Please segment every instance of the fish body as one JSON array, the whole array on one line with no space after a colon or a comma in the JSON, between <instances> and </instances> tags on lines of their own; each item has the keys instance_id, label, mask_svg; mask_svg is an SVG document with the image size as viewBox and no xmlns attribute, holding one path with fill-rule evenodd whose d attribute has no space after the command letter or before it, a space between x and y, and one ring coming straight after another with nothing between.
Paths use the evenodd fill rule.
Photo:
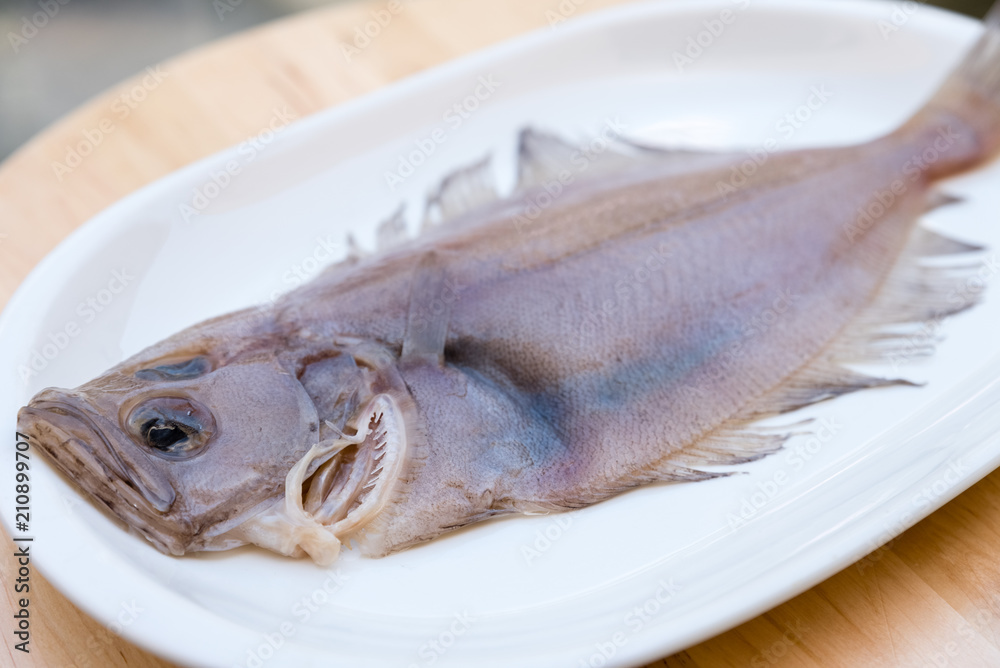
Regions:
<instances>
[{"instance_id":1,"label":"fish body","mask_svg":"<svg viewBox=\"0 0 1000 668\"><path fill-rule=\"evenodd\" d=\"M225 549L248 543L329 564L344 544L355 544L367 556L380 557L499 514L559 512L595 503L636 486L657 481L697 481L728 475L716 467L760 459L780 448L788 434L757 429L753 422L852 391L906 381L867 377L849 369L849 363L881 359L894 339L887 327L957 312L973 304L951 299L947 270L923 266L919 258L973 249L918 228L918 217L941 200L934 182L991 159L1000 145L1000 11L992 10L985 35L936 98L899 131L864 145L773 154L733 186L746 155L661 151L622 142L600 155L584 154L553 137L532 131L522 133L519 187L507 198L492 193L485 165L466 169L446 180L429 204L442 223L371 257L343 262L267 307L242 311L202 323L152 346L76 390L44 390L20 413L18 428L99 503L168 554Z\"/></svg>"}]
</instances>

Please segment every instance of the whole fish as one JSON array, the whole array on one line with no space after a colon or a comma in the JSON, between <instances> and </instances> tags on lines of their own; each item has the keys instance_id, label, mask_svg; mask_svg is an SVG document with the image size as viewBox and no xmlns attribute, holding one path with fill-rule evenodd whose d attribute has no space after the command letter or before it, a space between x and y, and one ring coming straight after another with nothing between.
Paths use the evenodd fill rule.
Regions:
<instances>
[{"instance_id":1,"label":"whole fish","mask_svg":"<svg viewBox=\"0 0 1000 668\"><path fill-rule=\"evenodd\" d=\"M748 462L779 450L789 434L755 427L753 422L849 392L906 381L868 377L847 368L850 363L883 359L906 340L893 326L953 314L973 304L953 292L957 271L922 264L921 257L975 250L917 227L921 213L948 200L933 188L936 181L984 163L1000 150L1000 8L992 8L984 35L935 97L901 129L859 146L784 152L748 162L747 155L659 150L630 143L610 130L583 149L530 129L521 134L518 187L506 197L496 194L487 163L457 171L430 197L424 233L369 256L343 262L268 306L230 314L193 326L141 352L75 390L44 389L19 414L18 429L92 499L164 552L175 555L252 544L330 564L347 544L374 558L386 555L477 521L507 513L551 513L589 505L648 482L705 480L729 474L714 467ZM404 222L398 215L381 227L379 237L391 241Z\"/></svg>"}]
</instances>

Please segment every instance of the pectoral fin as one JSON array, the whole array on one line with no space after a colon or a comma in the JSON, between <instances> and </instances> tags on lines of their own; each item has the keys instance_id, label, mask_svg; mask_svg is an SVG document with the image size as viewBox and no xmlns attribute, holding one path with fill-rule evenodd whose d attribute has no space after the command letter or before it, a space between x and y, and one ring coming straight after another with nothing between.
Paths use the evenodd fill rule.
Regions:
<instances>
[{"instance_id":1,"label":"pectoral fin","mask_svg":"<svg viewBox=\"0 0 1000 668\"><path fill-rule=\"evenodd\" d=\"M423 256L415 269L412 281L406 331L402 349L402 358L432 360L439 364L443 363L445 346L452 306L458 298L458 289L456 284L449 279L442 257L438 252L431 252Z\"/></svg>"}]
</instances>

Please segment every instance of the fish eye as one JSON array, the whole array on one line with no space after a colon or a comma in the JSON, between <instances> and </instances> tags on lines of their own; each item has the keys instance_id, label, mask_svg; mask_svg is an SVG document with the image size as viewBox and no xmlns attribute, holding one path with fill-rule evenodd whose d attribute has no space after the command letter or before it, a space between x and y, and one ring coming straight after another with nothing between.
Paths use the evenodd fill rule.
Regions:
<instances>
[{"instance_id":1,"label":"fish eye","mask_svg":"<svg viewBox=\"0 0 1000 668\"><path fill-rule=\"evenodd\" d=\"M180 441L188 438L191 434L181 425L175 422L167 421L161 418L152 418L142 425L141 431L148 444L160 450L168 451Z\"/></svg>"},{"instance_id":2,"label":"fish eye","mask_svg":"<svg viewBox=\"0 0 1000 668\"><path fill-rule=\"evenodd\" d=\"M149 449L155 454L171 459L184 459L198 454L211 439L215 431L215 422L210 411L200 404L192 400L178 397L155 397L140 404L131 411L125 421L125 429L136 443Z\"/></svg>"},{"instance_id":3,"label":"fish eye","mask_svg":"<svg viewBox=\"0 0 1000 668\"><path fill-rule=\"evenodd\" d=\"M162 380L171 381L191 379L203 375L211 370L211 364L205 356L198 356L190 359L175 363L160 365L152 368L142 369L135 373L136 377L143 380Z\"/></svg>"}]
</instances>

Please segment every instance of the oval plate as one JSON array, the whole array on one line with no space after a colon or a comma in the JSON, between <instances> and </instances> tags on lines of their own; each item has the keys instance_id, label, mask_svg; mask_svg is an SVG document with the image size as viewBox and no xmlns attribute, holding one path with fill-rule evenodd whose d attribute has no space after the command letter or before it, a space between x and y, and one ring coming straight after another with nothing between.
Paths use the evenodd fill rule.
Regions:
<instances>
[{"instance_id":1,"label":"oval plate","mask_svg":"<svg viewBox=\"0 0 1000 668\"><path fill-rule=\"evenodd\" d=\"M747 474L699 484L647 487L571 514L488 522L379 561L347 554L329 571L253 549L175 559L160 554L101 514L38 458L33 479L33 557L51 581L73 601L106 625L127 619L126 638L179 663L210 666L533 666L628 665L651 661L725 630L797 594L860 558L958 494L1000 464L1000 298L988 290L983 304L959 316L913 329L914 349L945 334L936 356L926 361L904 353L873 372L926 382L924 388L896 388L850 396L801 412L816 419L813 435L796 438L784 452L740 469ZM260 139L206 159L135 193L81 227L37 267L10 302L0 323L0 398L5 433L13 433L15 410L44 385L75 386L166 335L205 318L272 299L347 253L349 232L363 249L373 247L375 223L406 201L414 230L424 194L447 172L491 154L502 186L513 182L516 134L526 124L583 140L612 125L631 137L668 145L747 149L751 156L786 148L857 143L894 129L927 98L979 32L975 22L922 6L898 26L890 4L846 1L805 3L762 1L647 3L601 12L494 47L284 128L279 116ZM1000 169L996 164L945 184L966 202L929 214L928 226L999 249ZM977 282L955 285L960 299L990 281L999 270L993 251L983 252ZM0 508L10 531L11 485L0 488ZM142 611L121 617L123 604Z\"/></svg>"}]
</instances>

